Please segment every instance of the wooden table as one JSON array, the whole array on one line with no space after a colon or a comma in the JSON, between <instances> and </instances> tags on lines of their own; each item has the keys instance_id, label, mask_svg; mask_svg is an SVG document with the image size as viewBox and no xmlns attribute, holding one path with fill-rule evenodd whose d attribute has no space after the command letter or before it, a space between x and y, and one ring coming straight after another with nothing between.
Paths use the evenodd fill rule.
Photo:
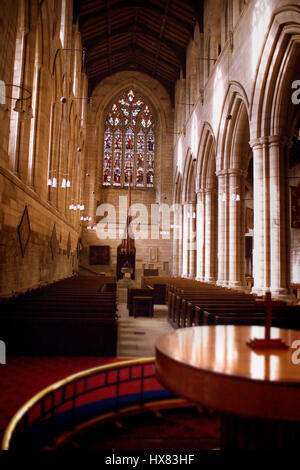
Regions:
<instances>
[{"instance_id":1,"label":"wooden table","mask_svg":"<svg viewBox=\"0 0 300 470\"><path fill-rule=\"evenodd\" d=\"M222 446L226 448L257 448L263 444L262 448L273 448L274 441L277 442L275 448L284 447L292 440L296 440L299 447L300 438L300 364L293 364L292 357L295 349L279 350L255 351L245 343L252 337L264 338L264 327L224 326L220 325L180 329L171 334L158 338L156 345L156 373L159 380L164 386L178 395L221 413L222 419ZM300 331L271 328L271 337L279 337L291 347L294 340L300 340Z\"/></svg>"}]
</instances>

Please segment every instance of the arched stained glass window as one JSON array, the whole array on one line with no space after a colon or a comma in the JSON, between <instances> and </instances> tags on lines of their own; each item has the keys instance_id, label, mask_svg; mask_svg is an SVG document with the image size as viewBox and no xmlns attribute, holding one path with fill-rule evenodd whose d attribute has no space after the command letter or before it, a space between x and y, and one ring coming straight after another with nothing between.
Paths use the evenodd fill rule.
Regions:
<instances>
[{"instance_id":1,"label":"arched stained glass window","mask_svg":"<svg viewBox=\"0 0 300 470\"><path fill-rule=\"evenodd\" d=\"M122 187L127 186L132 180L132 185L138 188L149 188L154 186L155 139L155 125L152 112L150 107L141 96L139 96L132 88L123 93L111 106L108 112L105 123L104 142L103 183L104 186Z\"/></svg>"}]
</instances>

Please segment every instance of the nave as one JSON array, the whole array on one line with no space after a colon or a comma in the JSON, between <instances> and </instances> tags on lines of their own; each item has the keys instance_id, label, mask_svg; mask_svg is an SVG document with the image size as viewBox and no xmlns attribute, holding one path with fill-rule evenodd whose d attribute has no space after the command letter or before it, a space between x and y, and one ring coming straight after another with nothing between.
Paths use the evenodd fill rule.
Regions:
<instances>
[{"instance_id":1,"label":"nave","mask_svg":"<svg viewBox=\"0 0 300 470\"><path fill-rule=\"evenodd\" d=\"M150 408L155 418L177 399L193 401L200 419L220 419L218 448L297 449L299 416L300 188L300 1L280 0L34 0L1 0L0 39L0 368L3 448L50 445L60 435L86 429L91 421L111 412L113 421L128 408L133 413ZM216 444L203 441L207 427L199 438L205 447ZM130 445L125 432L122 446Z\"/></svg>"},{"instance_id":2,"label":"nave","mask_svg":"<svg viewBox=\"0 0 300 470\"><path fill-rule=\"evenodd\" d=\"M127 306L127 289L117 287L117 293L118 317L118 332L117 355L120 358L129 358L152 357L155 355L155 343L157 338L161 335L169 333L172 331L172 327L167 321L167 305L153 305L154 314L152 318L140 317L132 318L129 314Z\"/></svg>"}]
</instances>

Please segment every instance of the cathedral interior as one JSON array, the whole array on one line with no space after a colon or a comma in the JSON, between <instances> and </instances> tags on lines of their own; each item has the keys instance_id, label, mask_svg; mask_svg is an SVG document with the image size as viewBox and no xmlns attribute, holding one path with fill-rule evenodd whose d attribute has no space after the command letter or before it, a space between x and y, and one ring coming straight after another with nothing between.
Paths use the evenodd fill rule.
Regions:
<instances>
[{"instance_id":1,"label":"cathedral interior","mask_svg":"<svg viewBox=\"0 0 300 470\"><path fill-rule=\"evenodd\" d=\"M0 356L1 372L9 369L10 357L17 368L18 358L25 357L48 361L50 357L90 357L78 370L66 365L62 376L53 374L36 389L29 386L26 399L57 380L100 363L90 358L144 358L142 351L121 353L117 344L125 314L132 321L158 321L155 331L169 334L198 326L196 300L210 294L216 303L223 298L223 306L246 303L254 311L253 302L271 303L275 325L293 332L287 341L296 340L300 324L300 0L50 0L1 0L0 31L0 303ZM165 363L169 348L159 337L156 362L157 380L176 394L197 401L192 392L184 392L166 377L163 367L178 376L187 373ZM294 424L275 438L288 447L282 436L288 434L291 443L299 434L300 410L291 412L293 398L286 389L280 397L291 405L281 412L255 418L284 420ZM185 291L193 314L180 314L173 296ZM230 420L224 446L237 445L232 428L241 429L244 424ZM240 416L241 411L203 398L205 409L217 408ZM299 398L300 364L281 379L294 382ZM2 419L0 405L0 430L2 434L16 409L11 409ZM257 323L253 315L247 321L233 324L263 326L262 316ZM1 380L0 404L5 401L6 373ZM87 325L82 317L74 317L84 310L92 322ZM136 341L141 333L132 322ZM6 362L1 360L1 348L6 349ZM208 345L208 335L196 341ZM50 340L42 342L44 327ZM3 447L7 449L9 440L6 432ZM98 348L98 327L103 345ZM155 365L146 358L143 367ZM207 412L204 419L217 419ZM259 396L266 392L253 390Z\"/></svg>"}]
</instances>

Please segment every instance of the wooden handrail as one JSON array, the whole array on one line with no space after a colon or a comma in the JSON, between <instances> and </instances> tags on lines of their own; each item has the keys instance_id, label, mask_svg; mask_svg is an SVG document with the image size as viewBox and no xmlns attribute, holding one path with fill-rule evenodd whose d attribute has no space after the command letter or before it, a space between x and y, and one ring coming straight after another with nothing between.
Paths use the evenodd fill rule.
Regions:
<instances>
[{"instance_id":1,"label":"wooden handrail","mask_svg":"<svg viewBox=\"0 0 300 470\"><path fill-rule=\"evenodd\" d=\"M18 426L22 421L26 422L30 411L37 403L42 402L44 398L71 384L75 384L74 390L75 394L58 405L53 407L51 410L53 416L56 408L61 406L68 401L73 400L73 409L74 409L76 397L84 395L81 393L76 393L76 383L80 380L85 379L85 380L96 375L110 372L116 370L117 372L117 378L119 379L119 370L125 368L132 368L137 366L154 365L155 357L132 360L122 361L93 368L71 375L47 387L39 392L27 401L15 414L11 419L5 431L1 445L1 450L9 450L13 436ZM141 395L143 395L144 386L143 382L145 378L154 378L155 376L144 375L141 372L141 376L134 378L134 380L141 379ZM119 390L119 380L113 383L107 384L105 380L105 385L117 385L117 389ZM35 422L47 415L49 411L42 416L39 416ZM90 388L84 392L87 393L91 393ZM118 402L119 395L115 396ZM133 378L129 378L128 381L133 380Z\"/></svg>"}]
</instances>

